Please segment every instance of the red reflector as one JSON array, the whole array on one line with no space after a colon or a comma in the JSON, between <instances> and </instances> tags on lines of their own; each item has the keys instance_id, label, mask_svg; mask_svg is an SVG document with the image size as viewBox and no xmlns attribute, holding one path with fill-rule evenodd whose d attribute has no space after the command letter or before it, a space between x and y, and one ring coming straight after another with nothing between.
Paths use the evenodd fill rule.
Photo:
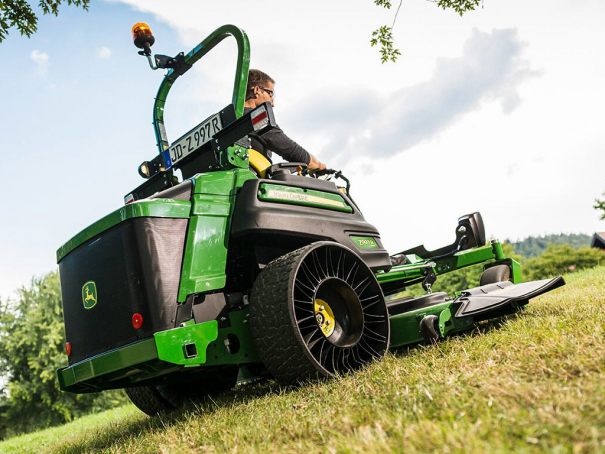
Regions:
<instances>
[{"instance_id":1,"label":"red reflector","mask_svg":"<svg viewBox=\"0 0 605 454\"><path fill-rule=\"evenodd\" d=\"M266 110L259 113L259 114L252 118L252 124L255 125L261 121L267 118L267 112Z\"/></svg>"},{"instance_id":2,"label":"red reflector","mask_svg":"<svg viewBox=\"0 0 605 454\"><path fill-rule=\"evenodd\" d=\"M135 313L132 318L132 324L135 329L140 329L143 323L143 319L141 315L137 313Z\"/></svg>"},{"instance_id":3,"label":"red reflector","mask_svg":"<svg viewBox=\"0 0 605 454\"><path fill-rule=\"evenodd\" d=\"M65 345L65 351L68 357L71 356L72 351L72 347L70 342L67 342Z\"/></svg>"}]
</instances>

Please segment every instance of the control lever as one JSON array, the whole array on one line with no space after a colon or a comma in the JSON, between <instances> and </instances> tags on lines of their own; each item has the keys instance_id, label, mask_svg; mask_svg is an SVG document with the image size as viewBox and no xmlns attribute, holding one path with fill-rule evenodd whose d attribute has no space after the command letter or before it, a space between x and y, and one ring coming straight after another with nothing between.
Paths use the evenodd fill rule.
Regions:
<instances>
[{"instance_id":1,"label":"control lever","mask_svg":"<svg viewBox=\"0 0 605 454\"><path fill-rule=\"evenodd\" d=\"M307 168L307 164L298 162L288 162L284 163L280 163L272 166L267 170L266 174L270 177L277 173L282 173L279 171L290 171L291 174L293 170L295 172L300 174L303 170Z\"/></svg>"}]
</instances>

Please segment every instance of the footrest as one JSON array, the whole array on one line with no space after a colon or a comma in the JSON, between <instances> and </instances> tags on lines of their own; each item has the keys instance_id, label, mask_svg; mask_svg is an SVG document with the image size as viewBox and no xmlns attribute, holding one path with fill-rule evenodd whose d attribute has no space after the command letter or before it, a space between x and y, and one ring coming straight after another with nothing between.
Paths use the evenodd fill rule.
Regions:
<instances>
[{"instance_id":1,"label":"footrest","mask_svg":"<svg viewBox=\"0 0 605 454\"><path fill-rule=\"evenodd\" d=\"M529 299L535 297L566 284L562 276L552 279L548 279L517 284L506 281L487 285L464 291L453 303L462 303L457 311L455 317L458 318L488 313L493 311L505 309L506 306L515 303L522 305L527 304Z\"/></svg>"}]
</instances>

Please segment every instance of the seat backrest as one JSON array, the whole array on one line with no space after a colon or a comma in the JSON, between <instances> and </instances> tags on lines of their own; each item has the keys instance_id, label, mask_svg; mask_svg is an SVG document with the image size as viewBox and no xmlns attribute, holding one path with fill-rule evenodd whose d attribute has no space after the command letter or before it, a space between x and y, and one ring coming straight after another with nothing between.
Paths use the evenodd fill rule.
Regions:
<instances>
[{"instance_id":1,"label":"seat backrest","mask_svg":"<svg viewBox=\"0 0 605 454\"><path fill-rule=\"evenodd\" d=\"M248 151L250 167L256 174L259 178L265 178L265 174L268 169L271 165L271 162L267 158L257 151L253 149L249 149Z\"/></svg>"}]
</instances>

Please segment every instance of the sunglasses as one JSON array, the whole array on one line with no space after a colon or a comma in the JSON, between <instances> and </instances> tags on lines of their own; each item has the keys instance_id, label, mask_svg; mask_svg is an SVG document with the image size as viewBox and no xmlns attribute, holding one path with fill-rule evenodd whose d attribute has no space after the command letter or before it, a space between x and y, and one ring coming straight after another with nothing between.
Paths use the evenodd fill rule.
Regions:
<instances>
[{"instance_id":1,"label":"sunglasses","mask_svg":"<svg viewBox=\"0 0 605 454\"><path fill-rule=\"evenodd\" d=\"M259 86L258 88L262 90L267 93L270 97L274 99L275 97L274 91L272 90L267 89Z\"/></svg>"}]
</instances>

